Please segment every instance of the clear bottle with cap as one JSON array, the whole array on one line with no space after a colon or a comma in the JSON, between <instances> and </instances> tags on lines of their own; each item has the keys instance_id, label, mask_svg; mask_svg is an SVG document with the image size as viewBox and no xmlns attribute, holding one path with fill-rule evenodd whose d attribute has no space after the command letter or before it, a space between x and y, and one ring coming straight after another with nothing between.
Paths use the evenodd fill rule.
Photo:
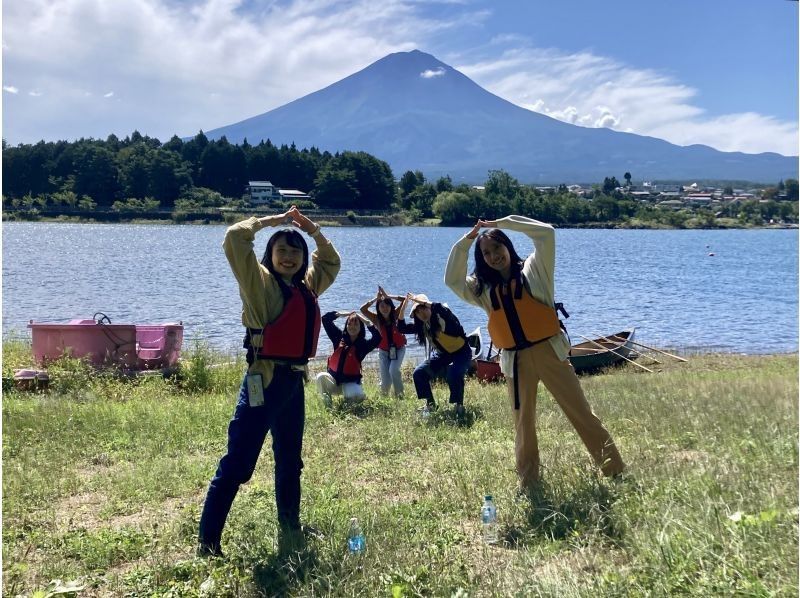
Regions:
<instances>
[{"instance_id":1,"label":"clear bottle with cap","mask_svg":"<svg viewBox=\"0 0 800 598\"><path fill-rule=\"evenodd\" d=\"M351 518L348 534L348 549L351 554L360 554L364 552L366 548L366 539L356 517Z\"/></svg>"},{"instance_id":2,"label":"clear bottle with cap","mask_svg":"<svg viewBox=\"0 0 800 598\"><path fill-rule=\"evenodd\" d=\"M481 516L483 537L483 541L488 544L495 544L498 540L497 512L492 495L485 495L483 504L481 508Z\"/></svg>"}]
</instances>

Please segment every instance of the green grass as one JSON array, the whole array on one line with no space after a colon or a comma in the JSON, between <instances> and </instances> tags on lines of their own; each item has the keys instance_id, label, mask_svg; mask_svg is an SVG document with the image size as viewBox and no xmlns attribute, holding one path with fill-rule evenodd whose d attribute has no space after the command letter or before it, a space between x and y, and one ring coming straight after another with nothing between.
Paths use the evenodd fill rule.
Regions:
<instances>
[{"instance_id":1,"label":"green grass","mask_svg":"<svg viewBox=\"0 0 800 598\"><path fill-rule=\"evenodd\" d=\"M325 535L291 551L278 544L273 487L273 462L268 440L254 476L235 501L223 539L226 560L204 560L193 557L199 516L207 484L225 447L226 431L243 367L242 362L212 368L213 361L230 360L198 346L187 355L180 379L147 378L132 380L95 372L70 359L50 367L51 385L47 393L21 392L3 384L3 594L45 595L71 581L85 588L79 595L244 596L536 596L797 595L798 356L703 355L648 375L629 367L582 380L590 402L614 436L631 473L621 484L599 477L580 441L546 391L540 393L538 430L545 482L535 497L518 496L513 461L513 436L505 387L467 381L467 421L459 425L446 406L446 387L435 388L441 408L425 424L415 412L419 402L376 397L376 373L369 372L365 385L371 399L358 407L323 410L312 384L306 387L307 413L301 517ZM483 545L478 514L484 492L495 495L503 541L497 546ZM359 517L367 538L368 552L359 558L347 555L345 537L350 516ZM30 365L29 346L18 342L4 344L3 377L7 381L14 369Z\"/></svg>"}]
</instances>

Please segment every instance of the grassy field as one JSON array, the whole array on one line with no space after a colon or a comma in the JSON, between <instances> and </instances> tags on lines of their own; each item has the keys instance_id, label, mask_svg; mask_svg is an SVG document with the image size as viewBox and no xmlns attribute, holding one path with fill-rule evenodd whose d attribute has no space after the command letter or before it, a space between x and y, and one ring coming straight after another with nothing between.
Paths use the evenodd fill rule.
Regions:
<instances>
[{"instance_id":1,"label":"grassy field","mask_svg":"<svg viewBox=\"0 0 800 598\"><path fill-rule=\"evenodd\" d=\"M47 393L22 392L6 387L3 396L3 594L48 596L80 588L79 596L285 596L644 596L691 595L796 596L798 592L798 355L751 357L724 355L693 356L688 363L663 365L660 374L641 373L631 366L582 380L590 401L617 441L631 474L619 483L598 477L583 446L545 390L539 396L539 431L545 482L536 497L518 496L513 461L513 435L504 387L467 381L467 420L460 425L445 406L425 422L417 416L417 401L376 398L376 374L370 371L365 384L371 398L359 408L324 410L312 385L307 386L307 419L304 449L302 519L324 533L293 552L277 545L271 449L267 443L253 479L243 487L233 507L223 539L225 560L194 558L198 519L207 485L224 448L243 363L211 368L216 357L198 348L187 357L180 379L144 378L129 380L96 374L72 360L50 367L51 387ZM502 542L492 547L481 542L479 510L484 492L495 495ZM345 547L348 520L358 516L368 539L363 556L349 556ZM8 342L4 347L3 376L30 362L28 346ZM446 404L446 388L435 390L439 404Z\"/></svg>"}]
</instances>

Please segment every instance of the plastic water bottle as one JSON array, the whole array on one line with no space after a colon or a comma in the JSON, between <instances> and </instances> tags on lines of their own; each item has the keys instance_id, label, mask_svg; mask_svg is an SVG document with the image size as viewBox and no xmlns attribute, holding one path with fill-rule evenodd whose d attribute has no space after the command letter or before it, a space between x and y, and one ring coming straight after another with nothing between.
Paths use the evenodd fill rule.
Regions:
<instances>
[{"instance_id":1,"label":"plastic water bottle","mask_svg":"<svg viewBox=\"0 0 800 598\"><path fill-rule=\"evenodd\" d=\"M422 420L428 420L430 416L430 410L429 406L426 402L421 411L421 416Z\"/></svg>"},{"instance_id":2,"label":"plastic water bottle","mask_svg":"<svg viewBox=\"0 0 800 598\"><path fill-rule=\"evenodd\" d=\"M481 516L483 532L483 541L488 544L493 544L498 541L497 518L497 511L491 495L485 495L483 504L481 508Z\"/></svg>"},{"instance_id":3,"label":"plastic water bottle","mask_svg":"<svg viewBox=\"0 0 800 598\"><path fill-rule=\"evenodd\" d=\"M364 552L366 548L366 540L356 517L350 519L350 526L348 534L348 546L350 554L360 554Z\"/></svg>"}]
</instances>

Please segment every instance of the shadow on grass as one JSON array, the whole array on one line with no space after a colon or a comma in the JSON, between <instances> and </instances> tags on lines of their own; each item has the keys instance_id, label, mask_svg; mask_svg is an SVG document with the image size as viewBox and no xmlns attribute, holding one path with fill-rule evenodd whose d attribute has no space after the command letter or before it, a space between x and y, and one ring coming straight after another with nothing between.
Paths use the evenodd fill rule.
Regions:
<instances>
[{"instance_id":1,"label":"shadow on grass","mask_svg":"<svg viewBox=\"0 0 800 598\"><path fill-rule=\"evenodd\" d=\"M428 420L428 425L447 425L462 428L469 428L473 426L475 422L483 418L483 410L478 407L465 407L463 415L459 416L456 413L454 404L444 408L440 407L430 413Z\"/></svg>"},{"instance_id":2,"label":"shadow on grass","mask_svg":"<svg viewBox=\"0 0 800 598\"><path fill-rule=\"evenodd\" d=\"M618 492L598 480L587 480L564 496L558 496L545 482L528 491L524 497L528 502L525 524L507 527L501 532L505 543L512 548L523 547L535 542L543 537L552 540L560 540L574 535L590 532L599 533L616 542L622 539L625 530L616 522L612 509L614 502L620 497Z\"/></svg>"},{"instance_id":3,"label":"shadow on grass","mask_svg":"<svg viewBox=\"0 0 800 598\"><path fill-rule=\"evenodd\" d=\"M358 402L347 400L343 400L336 402L330 410L331 414L335 417L355 417L359 419L365 419L375 415L384 415L392 411L392 406L384 399L379 398L374 400L367 399Z\"/></svg>"},{"instance_id":4,"label":"shadow on grass","mask_svg":"<svg viewBox=\"0 0 800 598\"><path fill-rule=\"evenodd\" d=\"M301 532L279 535L278 550L264 561L257 564L253 569L253 580L261 595L268 596L284 596L298 593L302 587L321 580L332 573L331 563L325 562L320 558L319 551L312 539L304 537Z\"/></svg>"}]
</instances>

